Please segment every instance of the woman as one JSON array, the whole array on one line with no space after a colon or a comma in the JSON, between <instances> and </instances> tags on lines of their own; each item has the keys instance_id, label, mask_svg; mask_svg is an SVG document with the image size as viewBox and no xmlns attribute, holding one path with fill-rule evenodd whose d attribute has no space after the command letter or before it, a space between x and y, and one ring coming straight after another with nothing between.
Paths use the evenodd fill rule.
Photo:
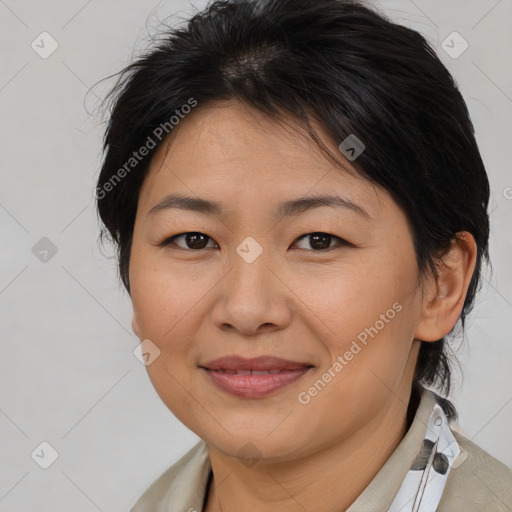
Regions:
<instances>
[{"instance_id":1,"label":"woman","mask_svg":"<svg viewBox=\"0 0 512 512\"><path fill-rule=\"evenodd\" d=\"M483 260L488 259L488 182L465 103L449 73L420 34L391 22L358 2L339 0L228 1L214 2L181 28L170 29L149 52L128 66L114 90L112 111L105 137L105 156L97 188L98 210L107 233L118 247L120 276L133 301L133 329L141 341L142 356L157 393L175 416L202 440L152 485L135 504L132 511L375 511L503 511L512 509L511 473L505 466L448 427L457 412L445 397L451 388L446 339L459 319L463 324L474 300Z\"/></svg>"}]
</instances>

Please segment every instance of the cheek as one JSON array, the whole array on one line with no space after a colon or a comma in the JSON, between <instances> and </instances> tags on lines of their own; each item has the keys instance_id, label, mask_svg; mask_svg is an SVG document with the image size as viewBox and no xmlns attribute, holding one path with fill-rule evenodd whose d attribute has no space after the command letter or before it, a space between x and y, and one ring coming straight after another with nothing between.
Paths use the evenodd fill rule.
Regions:
<instances>
[{"instance_id":1,"label":"cheek","mask_svg":"<svg viewBox=\"0 0 512 512\"><path fill-rule=\"evenodd\" d=\"M413 306L416 295L416 264L407 257L398 259L388 258L381 252L377 254L365 254L348 264L344 262L338 266L334 266L327 272L320 267L304 273L295 281L294 291L303 304L304 312L311 311L307 317L315 324L310 326L312 330L341 350L347 342L355 338L360 333L376 324L379 331L391 331L391 327L399 331L404 327L401 317L406 316Z\"/></svg>"},{"instance_id":2,"label":"cheek","mask_svg":"<svg viewBox=\"0 0 512 512\"><path fill-rule=\"evenodd\" d=\"M146 369L153 386L162 400L176 416L185 422L186 412L190 406L190 395L186 390L191 386L187 384L194 363L191 359L193 352L193 337L189 334L197 331L200 320L201 299L205 296L205 277L200 277L194 272L184 271L186 267L171 268L166 260L134 249L130 266L131 295L134 315L138 326L140 339L150 339L160 350L159 356Z\"/></svg>"},{"instance_id":3,"label":"cheek","mask_svg":"<svg viewBox=\"0 0 512 512\"><path fill-rule=\"evenodd\" d=\"M335 375L325 394L313 406L319 412L330 403L344 403L354 416L360 413L356 406L359 400L347 400L348 397L356 397L365 402L374 402L375 408L380 400L388 399L389 389L395 389L407 368L419 310L416 258L412 248L405 247L398 255L396 250L368 252L349 265L338 268L323 279L318 275L308 274L302 281L301 294L310 297L307 307L316 314L308 316L311 322L309 329L316 334L329 355L324 361L321 372L329 372ZM335 412L336 421L342 421L341 417Z\"/></svg>"},{"instance_id":4,"label":"cheek","mask_svg":"<svg viewBox=\"0 0 512 512\"><path fill-rule=\"evenodd\" d=\"M165 258L165 254L145 252L134 248L130 265L131 298L135 317L140 330L140 335L155 341L161 350L166 350L169 344L184 341L178 333L190 330L201 304L201 300L214 283L212 276L208 272L202 273L192 265L171 265L170 260ZM172 347L179 350L179 346Z\"/></svg>"},{"instance_id":5,"label":"cheek","mask_svg":"<svg viewBox=\"0 0 512 512\"><path fill-rule=\"evenodd\" d=\"M310 417L323 417L325 431L339 432L367 422L386 403L392 399L409 367L415 320L417 316L416 295L410 293L410 286L403 286L404 281L396 280L392 274L363 273L352 276L359 278L334 282L332 292L317 293L317 311L321 321L309 327L314 331L327 333L318 337L329 355L315 377L304 384L302 398L311 400L305 409ZM414 278L413 272L408 278Z\"/></svg>"}]
</instances>

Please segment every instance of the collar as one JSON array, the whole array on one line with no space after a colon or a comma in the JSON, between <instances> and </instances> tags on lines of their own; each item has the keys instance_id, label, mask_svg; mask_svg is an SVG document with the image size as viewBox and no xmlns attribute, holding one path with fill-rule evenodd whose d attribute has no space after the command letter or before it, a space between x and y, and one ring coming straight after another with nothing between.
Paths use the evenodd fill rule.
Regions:
<instances>
[{"instance_id":1,"label":"collar","mask_svg":"<svg viewBox=\"0 0 512 512\"><path fill-rule=\"evenodd\" d=\"M431 500L440 499L449 470L454 460L459 454L458 446L450 431L447 418L438 404L435 393L424 388L421 391L421 400L411 425L403 439L374 478L352 505L345 512L376 512L400 510L405 511L417 509L424 490L417 491L416 485L421 488L420 481L424 472L419 470L418 466L426 467L424 482L428 479L429 483L429 488L420 510L436 510L437 504L428 504ZM448 455L449 463L448 470L442 478L432 479L432 460L438 449ZM424 460L425 464L417 464L425 451L425 445L430 445L430 450L433 444L435 449L426 453L428 459L431 453L430 461ZM400 492L400 498L396 497Z\"/></svg>"}]
</instances>

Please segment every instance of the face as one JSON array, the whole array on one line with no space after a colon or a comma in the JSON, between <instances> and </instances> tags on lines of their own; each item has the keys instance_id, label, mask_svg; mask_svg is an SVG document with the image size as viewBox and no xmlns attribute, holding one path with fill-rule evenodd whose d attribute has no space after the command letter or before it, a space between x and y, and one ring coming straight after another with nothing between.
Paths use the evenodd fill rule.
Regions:
<instances>
[{"instance_id":1,"label":"face","mask_svg":"<svg viewBox=\"0 0 512 512\"><path fill-rule=\"evenodd\" d=\"M162 146L153 159L139 197L129 271L134 314L132 327L141 340L149 339L161 353L146 369L160 397L177 418L211 446L233 456L250 441L265 458L290 459L322 449L341 440L385 414L395 394L410 386L417 355L414 333L421 321L421 300L413 241L406 217L388 193L355 174L347 160L343 167L333 165L308 137L234 101L192 111L175 130L169 148ZM246 359L270 356L287 360L266 368L275 372L247 375L214 369L213 360L233 355ZM164 201L171 195L217 203L217 209L190 202ZM320 196L338 197L330 203L304 199ZM335 151L339 151L316 124L325 143Z\"/></svg>"}]
</instances>

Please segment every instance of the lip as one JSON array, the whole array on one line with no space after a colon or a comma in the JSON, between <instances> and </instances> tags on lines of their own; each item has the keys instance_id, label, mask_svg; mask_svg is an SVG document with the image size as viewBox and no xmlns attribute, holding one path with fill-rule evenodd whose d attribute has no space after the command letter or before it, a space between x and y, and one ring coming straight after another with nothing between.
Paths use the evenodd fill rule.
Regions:
<instances>
[{"instance_id":1,"label":"lip","mask_svg":"<svg viewBox=\"0 0 512 512\"><path fill-rule=\"evenodd\" d=\"M264 356L249 359L237 356L226 356L198 366L209 376L212 383L222 390L234 396L246 398L258 398L266 396L295 382L313 368L312 364L293 361L271 356Z\"/></svg>"},{"instance_id":2,"label":"lip","mask_svg":"<svg viewBox=\"0 0 512 512\"><path fill-rule=\"evenodd\" d=\"M306 362L298 362L273 356L262 356L254 358L245 358L240 356L232 355L219 358L200 365L198 366L211 370L238 370L242 371L253 370L298 370L314 366Z\"/></svg>"}]
</instances>

